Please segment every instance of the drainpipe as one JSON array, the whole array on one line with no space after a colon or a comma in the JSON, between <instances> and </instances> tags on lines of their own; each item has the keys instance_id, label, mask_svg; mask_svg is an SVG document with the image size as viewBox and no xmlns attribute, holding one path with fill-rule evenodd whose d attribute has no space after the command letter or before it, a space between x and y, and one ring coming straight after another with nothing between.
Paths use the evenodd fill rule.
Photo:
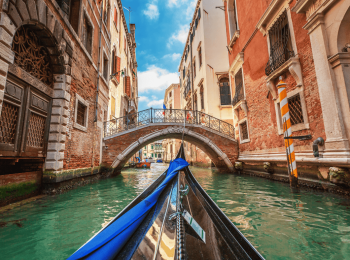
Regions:
<instances>
[{"instance_id":1,"label":"drainpipe","mask_svg":"<svg viewBox=\"0 0 350 260\"><path fill-rule=\"evenodd\" d=\"M192 47L192 35L191 33L190 39L191 59L190 64L191 70L189 71L191 71L192 91L192 105L193 117L195 116L194 113L194 82L193 67L193 62Z\"/></svg>"},{"instance_id":2,"label":"drainpipe","mask_svg":"<svg viewBox=\"0 0 350 260\"><path fill-rule=\"evenodd\" d=\"M101 3L101 8L99 28L99 40L98 57L97 75L97 84L96 95L95 112L95 116L94 121L96 124L98 117L98 100L99 90L100 72L100 67L101 49L101 45L102 27L102 19L103 12L102 5Z\"/></svg>"},{"instance_id":3,"label":"drainpipe","mask_svg":"<svg viewBox=\"0 0 350 260\"><path fill-rule=\"evenodd\" d=\"M314 157L320 158L318 157L320 157L319 153L319 149L318 147L319 145L322 146L324 145L324 139L321 137L317 138L313 143L313 153Z\"/></svg>"}]
</instances>

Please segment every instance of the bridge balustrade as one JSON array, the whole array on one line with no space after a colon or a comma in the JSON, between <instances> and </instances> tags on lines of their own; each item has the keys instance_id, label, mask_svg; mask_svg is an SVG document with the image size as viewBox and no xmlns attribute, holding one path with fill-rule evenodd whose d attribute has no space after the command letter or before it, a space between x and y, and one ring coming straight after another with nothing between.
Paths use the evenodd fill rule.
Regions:
<instances>
[{"instance_id":1,"label":"bridge balustrade","mask_svg":"<svg viewBox=\"0 0 350 260\"><path fill-rule=\"evenodd\" d=\"M145 110L108 121L104 122L104 136L106 137L110 136L126 131L136 128L148 125L162 123L170 123L200 125L218 132L231 138L235 138L235 131L234 126L224 121L204 113L200 111L184 110L178 109L155 109L151 108Z\"/></svg>"}]
</instances>

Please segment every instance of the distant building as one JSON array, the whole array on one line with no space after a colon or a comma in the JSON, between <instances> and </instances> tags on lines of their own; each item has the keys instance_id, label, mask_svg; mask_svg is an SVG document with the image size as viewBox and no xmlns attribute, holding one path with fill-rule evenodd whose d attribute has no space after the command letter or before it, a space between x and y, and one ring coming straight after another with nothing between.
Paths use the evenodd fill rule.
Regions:
<instances>
[{"instance_id":1,"label":"distant building","mask_svg":"<svg viewBox=\"0 0 350 260\"><path fill-rule=\"evenodd\" d=\"M222 5L222 0L198 0L189 31L185 47L179 67L181 88L181 108L200 111L233 124L233 119L231 101L231 93L228 74L229 64L226 39L225 18L225 13L217 7Z\"/></svg>"},{"instance_id":2,"label":"distant building","mask_svg":"<svg viewBox=\"0 0 350 260\"><path fill-rule=\"evenodd\" d=\"M142 152L142 160L149 159L151 158L156 160L165 158L164 157L164 150L162 144L162 142L164 141L160 140L143 147Z\"/></svg>"}]
</instances>

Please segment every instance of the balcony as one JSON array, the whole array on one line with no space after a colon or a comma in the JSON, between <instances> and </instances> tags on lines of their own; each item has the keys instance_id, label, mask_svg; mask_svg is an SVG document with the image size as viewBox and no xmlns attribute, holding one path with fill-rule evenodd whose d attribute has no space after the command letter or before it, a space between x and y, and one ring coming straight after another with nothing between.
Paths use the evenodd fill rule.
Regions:
<instances>
[{"instance_id":1,"label":"balcony","mask_svg":"<svg viewBox=\"0 0 350 260\"><path fill-rule=\"evenodd\" d=\"M242 100L244 100L244 99L243 82L240 82L240 83L236 85L235 96L234 96L232 101L232 105L235 106Z\"/></svg>"}]
</instances>

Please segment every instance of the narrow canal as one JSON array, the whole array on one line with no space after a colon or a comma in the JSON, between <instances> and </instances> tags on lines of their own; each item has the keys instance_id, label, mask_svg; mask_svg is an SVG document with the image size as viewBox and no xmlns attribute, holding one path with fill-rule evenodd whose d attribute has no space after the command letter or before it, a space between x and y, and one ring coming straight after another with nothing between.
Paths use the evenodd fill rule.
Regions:
<instances>
[{"instance_id":1,"label":"narrow canal","mask_svg":"<svg viewBox=\"0 0 350 260\"><path fill-rule=\"evenodd\" d=\"M347 199L324 193L302 191L298 193L291 193L288 185L257 178L216 173L210 170L193 168L193 173L202 186L232 221L262 254L267 259L350 259L350 203ZM0 259L64 259L68 257L114 216L120 211L168 167L164 164L154 164L151 170L139 170L131 169L124 171L117 177L79 188L58 196L49 196L24 205L5 212L0 212Z\"/></svg>"}]
</instances>

